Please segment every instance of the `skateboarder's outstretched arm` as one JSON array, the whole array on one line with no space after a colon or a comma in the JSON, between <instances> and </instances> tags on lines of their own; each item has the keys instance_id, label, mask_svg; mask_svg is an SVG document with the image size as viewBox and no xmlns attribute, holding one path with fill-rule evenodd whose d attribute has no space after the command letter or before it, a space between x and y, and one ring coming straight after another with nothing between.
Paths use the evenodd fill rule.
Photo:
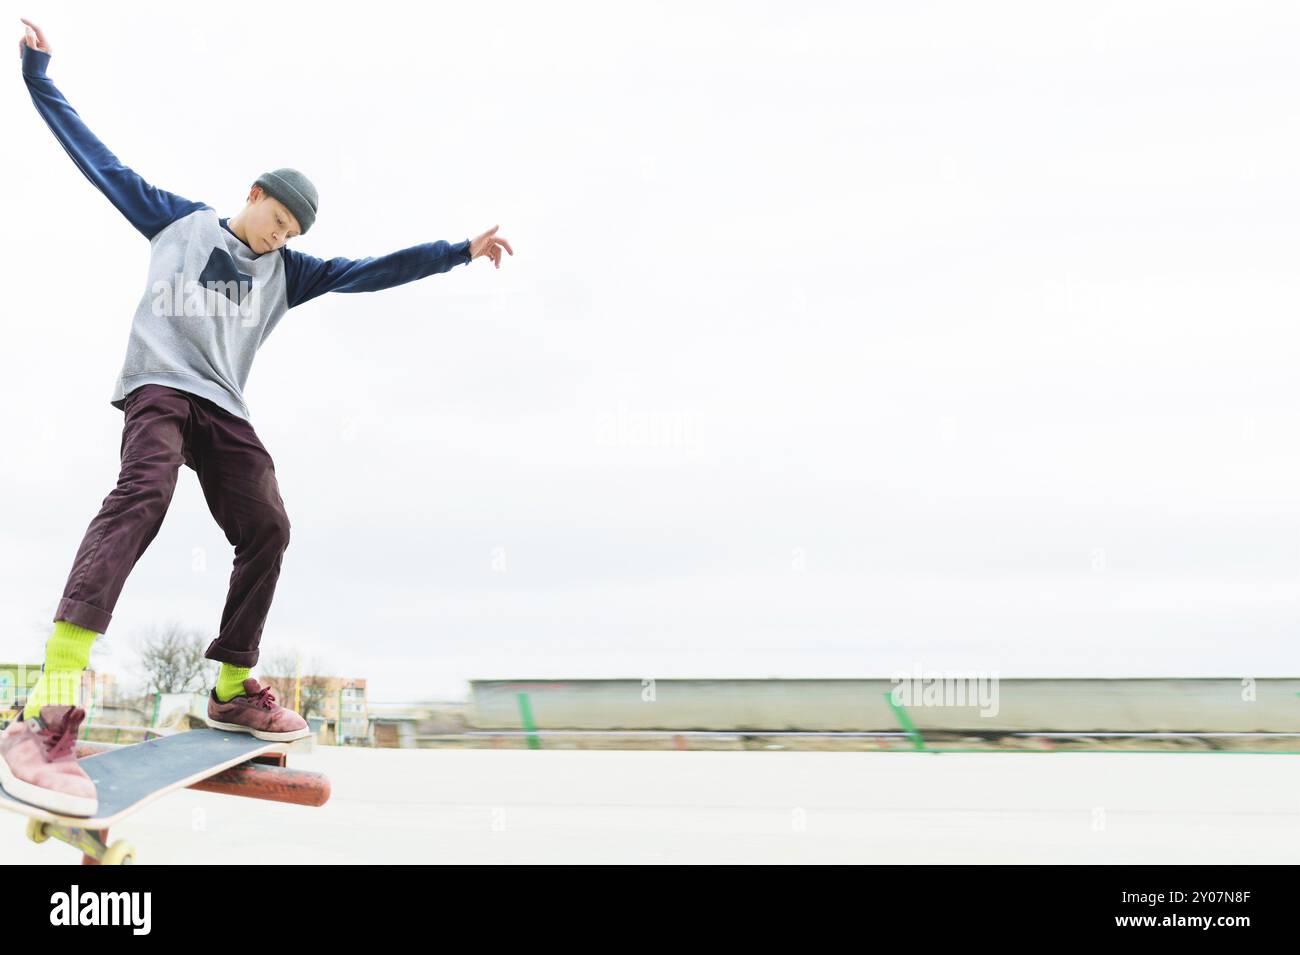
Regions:
<instances>
[{"instance_id":1,"label":"skateboarder's outstretched arm","mask_svg":"<svg viewBox=\"0 0 1300 955\"><path fill-rule=\"evenodd\" d=\"M280 249L285 261L285 279L288 307L292 308L327 292L362 292L377 291L403 284L434 274L445 272L456 266L470 262L470 240L466 239L453 245L445 240L425 243L377 257L367 257L356 260L340 257L325 260L284 247Z\"/></svg>"},{"instance_id":2,"label":"skateboarder's outstretched arm","mask_svg":"<svg viewBox=\"0 0 1300 955\"><path fill-rule=\"evenodd\" d=\"M206 205L154 187L118 159L89 129L45 73L52 54L44 33L30 21L22 20L29 27L20 43L23 76L37 109L67 153L85 176L102 191L135 228L150 240L170 223Z\"/></svg>"},{"instance_id":3,"label":"skateboarder's outstretched arm","mask_svg":"<svg viewBox=\"0 0 1300 955\"><path fill-rule=\"evenodd\" d=\"M365 292L386 289L448 270L480 256L489 256L499 268L502 247L513 255L508 241L495 235L498 226L473 239L466 239L454 244L441 240L417 245L378 257L368 257L356 260L340 257L325 260L284 247L279 250L284 258L288 307L292 308L327 292Z\"/></svg>"}]
</instances>

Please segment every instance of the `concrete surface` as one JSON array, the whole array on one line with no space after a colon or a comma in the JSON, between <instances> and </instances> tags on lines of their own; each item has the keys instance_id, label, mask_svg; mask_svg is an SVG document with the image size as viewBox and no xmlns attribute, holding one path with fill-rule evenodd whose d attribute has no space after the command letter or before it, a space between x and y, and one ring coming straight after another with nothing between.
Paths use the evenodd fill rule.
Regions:
<instances>
[{"instance_id":1,"label":"concrete surface","mask_svg":"<svg viewBox=\"0 0 1300 955\"><path fill-rule=\"evenodd\" d=\"M906 753L389 750L321 747L291 760L289 766L328 773L334 795L325 807L311 808L186 791L170 795L133 816L109 835L135 842L141 864L270 862L287 863L710 863L1295 863L1300 860L1300 757L1279 755L1039 753L922 754ZM21 816L0 814L0 857L8 863L66 864L80 861L75 849L52 840L38 846L25 840Z\"/></svg>"}]
</instances>

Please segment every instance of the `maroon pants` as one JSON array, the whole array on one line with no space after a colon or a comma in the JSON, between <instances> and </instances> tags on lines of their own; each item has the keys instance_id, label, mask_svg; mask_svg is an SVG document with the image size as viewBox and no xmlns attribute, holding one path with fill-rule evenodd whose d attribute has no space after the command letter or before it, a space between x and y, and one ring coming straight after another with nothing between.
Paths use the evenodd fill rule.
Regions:
<instances>
[{"instance_id":1,"label":"maroon pants","mask_svg":"<svg viewBox=\"0 0 1300 955\"><path fill-rule=\"evenodd\" d=\"M261 636L289 539L290 525L279 491L273 462L248 421L225 411L210 400L164 385L146 384L130 392L125 399L120 471L116 488L110 493L85 534L54 617L101 633L105 632L127 577L159 530L175 489L179 467L184 463L197 472L208 507L235 550L230 586L217 638L207 647L204 657L242 667L255 666Z\"/></svg>"}]
</instances>

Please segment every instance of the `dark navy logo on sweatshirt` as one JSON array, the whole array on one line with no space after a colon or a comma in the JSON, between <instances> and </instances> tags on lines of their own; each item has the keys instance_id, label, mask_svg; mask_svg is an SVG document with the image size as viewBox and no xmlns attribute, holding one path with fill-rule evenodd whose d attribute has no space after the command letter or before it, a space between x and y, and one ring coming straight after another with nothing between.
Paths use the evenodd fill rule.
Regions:
<instances>
[{"instance_id":1,"label":"dark navy logo on sweatshirt","mask_svg":"<svg viewBox=\"0 0 1300 955\"><path fill-rule=\"evenodd\" d=\"M199 285L224 295L237 306L241 305L245 297L252 292L253 276L240 271L229 252L222 248L214 248L199 278Z\"/></svg>"}]
</instances>

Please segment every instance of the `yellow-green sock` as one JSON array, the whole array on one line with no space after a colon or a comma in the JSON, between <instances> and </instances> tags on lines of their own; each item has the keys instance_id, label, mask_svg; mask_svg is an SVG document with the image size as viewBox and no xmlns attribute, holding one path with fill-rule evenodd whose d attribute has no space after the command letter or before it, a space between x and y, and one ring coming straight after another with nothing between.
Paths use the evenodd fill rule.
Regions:
<instances>
[{"instance_id":1,"label":"yellow-green sock","mask_svg":"<svg viewBox=\"0 0 1300 955\"><path fill-rule=\"evenodd\" d=\"M245 695L246 692L242 684L245 679L249 677L252 668L238 667L222 662L215 689L218 700L224 703L239 695Z\"/></svg>"},{"instance_id":2,"label":"yellow-green sock","mask_svg":"<svg viewBox=\"0 0 1300 955\"><path fill-rule=\"evenodd\" d=\"M91 648L98 633L59 619L46 643L46 654L42 674L27 696L23 712L24 719L36 717L44 704L80 705L80 691L83 672L88 665Z\"/></svg>"}]
</instances>

